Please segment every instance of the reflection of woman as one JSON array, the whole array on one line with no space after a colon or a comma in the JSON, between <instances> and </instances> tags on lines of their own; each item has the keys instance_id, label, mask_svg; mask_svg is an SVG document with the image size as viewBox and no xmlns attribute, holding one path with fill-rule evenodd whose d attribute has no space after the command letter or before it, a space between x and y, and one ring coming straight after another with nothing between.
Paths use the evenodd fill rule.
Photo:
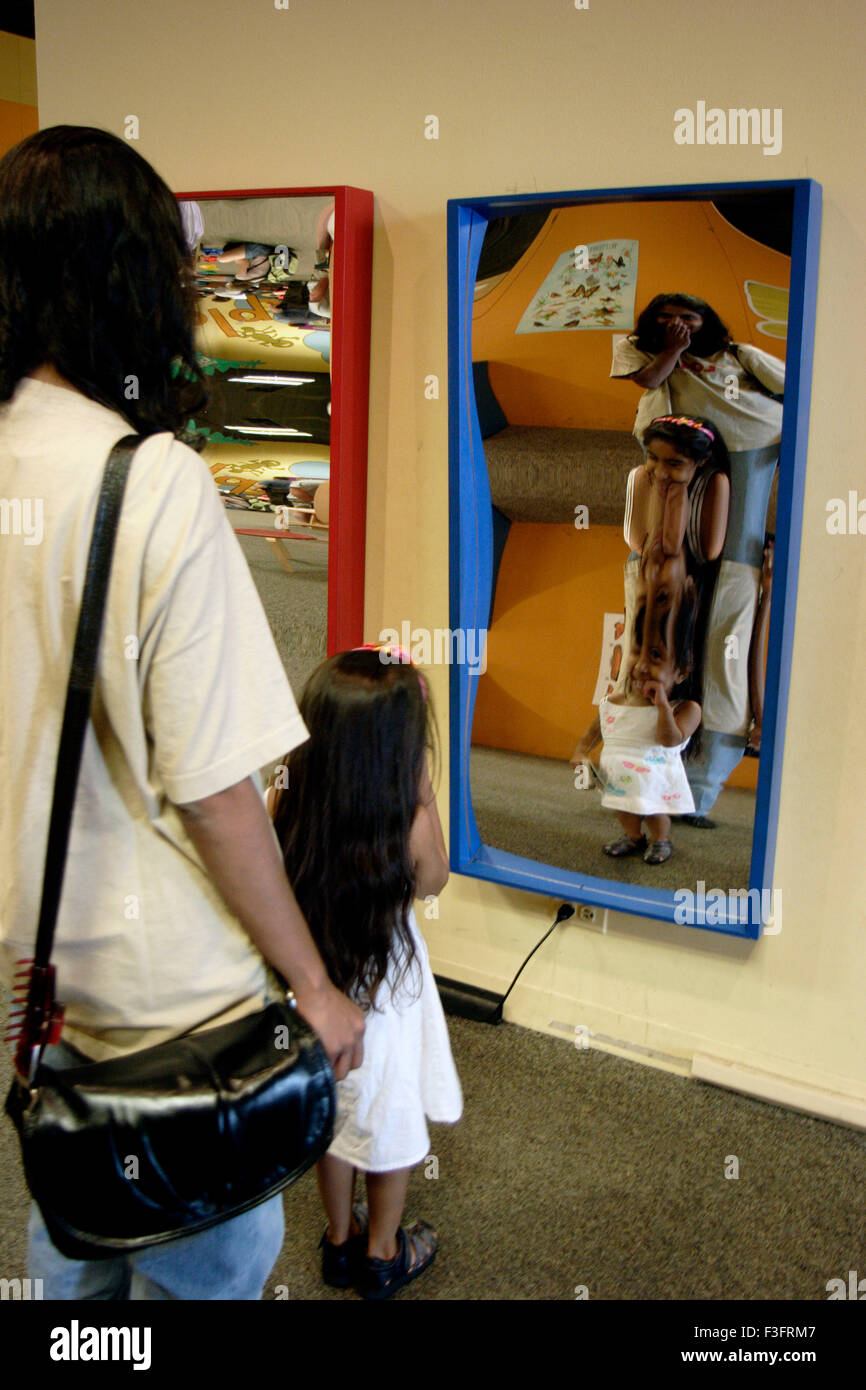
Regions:
<instances>
[{"instance_id":1,"label":"reflection of woman","mask_svg":"<svg viewBox=\"0 0 866 1390\"><path fill-rule=\"evenodd\" d=\"M205 1023L214 1026L260 1009L269 989L264 956L293 984L300 1010L320 1033L339 1079L361 1060L362 1015L330 982L287 880L256 781L257 769L307 737L249 574L203 460L174 437L203 398L191 335L194 304L180 216L170 190L128 143L100 130L62 126L41 131L5 155L0 170L0 495L40 498L40 545L5 539L0 550L0 587L8 600L0 629L0 717L4 794L0 822L0 964L8 981L16 959L32 956L50 799L42 773L54 765L93 518L108 450L132 428L146 436L133 460L120 519L90 726L85 741L53 958L65 1019L61 1044L45 1054L55 1068L126 1055ZM43 1280L46 1299L96 1298L257 1299L282 1244L283 1206L280 1196L206 1232L125 1258L86 1262L67 1259L52 1246L36 1207L30 1217L30 1274Z\"/></svg>"},{"instance_id":2,"label":"reflection of woman","mask_svg":"<svg viewBox=\"0 0 866 1390\"><path fill-rule=\"evenodd\" d=\"M748 657L759 594L767 508L781 440L782 404L773 397L784 389L784 363L755 347L733 344L721 319L709 305L693 296L677 293L656 296L639 317L635 333L616 345L611 376L627 378L645 389L638 407L635 430L639 438L652 417L665 414L708 416L718 425L730 451L731 491L728 527L708 623L703 708L704 758L688 772L696 804L695 824L709 826L705 813L712 807L722 786L744 752L751 720Z\"/></svg>"}]
</instances>

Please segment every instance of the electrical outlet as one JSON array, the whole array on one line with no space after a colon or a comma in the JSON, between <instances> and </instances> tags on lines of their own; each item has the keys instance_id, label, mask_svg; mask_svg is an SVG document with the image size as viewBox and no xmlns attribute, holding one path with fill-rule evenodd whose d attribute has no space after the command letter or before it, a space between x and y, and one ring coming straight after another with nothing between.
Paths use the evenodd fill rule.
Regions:
<instances>
[{"instance_id":1,"label":"electrical outlet","mask_svg":"<svg viewBox=\"0 0 866 1390\"><path fill-rule=\"evenodd\" d=\"M575 922L583 927L606 934L607 926L607 909L586 904L575 904Z\"/></svg>"}]
</instances>

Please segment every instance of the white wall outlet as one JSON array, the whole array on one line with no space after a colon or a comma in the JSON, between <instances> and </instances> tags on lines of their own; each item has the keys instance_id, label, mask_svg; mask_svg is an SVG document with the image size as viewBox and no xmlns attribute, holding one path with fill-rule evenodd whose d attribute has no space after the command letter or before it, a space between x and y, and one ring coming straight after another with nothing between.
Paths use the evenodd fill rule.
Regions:
<instances>
[{"instance_id":1,"label":"white wall outlet","mask_svg":"<svg viewBox=\"0 0 866 1390\"><path fill-rule=\"evenodd\" d=\"M575 920L580 925L603 933L606 931L607 919L606 909L596 907L586 904L575 904Z\"/></svg>"}]
</instances>

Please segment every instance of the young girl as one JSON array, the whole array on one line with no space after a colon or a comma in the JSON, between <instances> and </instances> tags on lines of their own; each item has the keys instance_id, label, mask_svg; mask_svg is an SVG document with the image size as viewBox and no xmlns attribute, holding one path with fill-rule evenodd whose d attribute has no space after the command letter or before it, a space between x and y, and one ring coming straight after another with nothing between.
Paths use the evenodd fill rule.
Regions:
<instances>
[{"instance_id":1,"label":"young girl","mask_svg":"<svg viewBox=\"0 0 866 1390\"><path fill-rule=\"evenodd\" d=\"M400 648L362 648L333 657L312 674L299 705L311 737L288 757L288 786L276 799L274 822L289 878L333 982L365 1010L364 1063L338 1085L338 1111L332 1147L316 1169L328 1225L322 1239L322 1278L334 1288L356 1284L364 1298L387 1298L429 1267L439 1246L436 1232L425 1222L400 1226L411 1171L430 1151L426 1119L454 1123L462 1114L462 1098L438 993L412 909L413 898L439 894L449 877L448 858L425 757L434 728L425 683ZM356 1171L365 1172L369 1212L353 1205Z\"/></svg>"},{"instance_id":2,"label":"young girl","mask_svg":"<svg viewBox=\"0 0 866 1390\"><path fill-rule=\"evenodd\" d=\"M747 664L726 660L726 639L737 638L733 648L748 654L759 599L768 501L779 455L783 411L780 396L784 389L785 363L750 344L733 344L719 315L705 301L685 293L657 295L638 318L635 333L616 346L611 375L628 379L644 390L638 407L634 433L640 438L652 418L664 414L711 418L721 430L730 453L730 514L712 608L707 625L707 682L703 695L703 760L688 772L698 809L690 823L709 828L713 824L704 813L711 808L725 780L743 755L752 718L747 681L738 677Z\"/></svg>"},{"instance_id":3,"label":"young girl","mask_svg":"<svg viewBox=\"0 0 866 1390\"><path fill-rule=\"evenodd\" d=\"M616 811L625 834L604 845L604 853L618 858L642 850L645 863L662 864L671 856L671 815L694 811L694 804L681 757L701 721L701 706L689 697L688 680L692 672L697 599L694 582L685 572L684 554L665 556L657 537L643 553L636 613L623 693L615 693L601 702L598 715L576 747L571 763L575 768L588 759L600 739L604 741L600 772L604 788L602 805Z\"/></svg>"}]
</instances>

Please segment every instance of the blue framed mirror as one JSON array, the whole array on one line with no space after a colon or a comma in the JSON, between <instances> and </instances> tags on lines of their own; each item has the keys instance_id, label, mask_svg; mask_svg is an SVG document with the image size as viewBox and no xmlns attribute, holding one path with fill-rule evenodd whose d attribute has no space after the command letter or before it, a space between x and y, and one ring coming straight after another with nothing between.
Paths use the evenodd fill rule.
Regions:
<instances>
[{"instance_id":1,"label":"blue framed mirror","mask_svg":"<svg viewBox=\"0 0 866 1390\"><path fill-rule=\"evenodd\" d=\"M782 928L773 870L801 530L820 222L820 187L810 180L601 190L453 200L448 205L451 623L453 649L484 657L451 665L451 857L459 873L564 899L751 938Z\"/></svg>"}]
</instances>

